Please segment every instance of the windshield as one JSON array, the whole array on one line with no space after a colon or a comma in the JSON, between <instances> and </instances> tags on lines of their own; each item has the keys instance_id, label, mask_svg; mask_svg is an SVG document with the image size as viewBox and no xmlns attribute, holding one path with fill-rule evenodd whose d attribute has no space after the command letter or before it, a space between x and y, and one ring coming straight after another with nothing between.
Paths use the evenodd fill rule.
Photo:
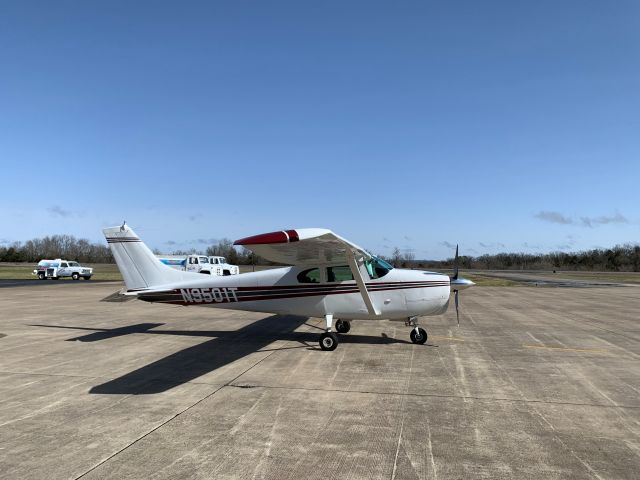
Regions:
<instances>
[{"instance_id":1,"label":"windshield","mask_svg":"<svg viewBox=\"0 0 640 480\"><path fill-rule=\"evenodd\" d=\"M386 275L389 271L393 269L391 265L385 261L375 256L365 262L366 267L370 277L373 279L380 278Z\"/></svg>"}]
</instances>

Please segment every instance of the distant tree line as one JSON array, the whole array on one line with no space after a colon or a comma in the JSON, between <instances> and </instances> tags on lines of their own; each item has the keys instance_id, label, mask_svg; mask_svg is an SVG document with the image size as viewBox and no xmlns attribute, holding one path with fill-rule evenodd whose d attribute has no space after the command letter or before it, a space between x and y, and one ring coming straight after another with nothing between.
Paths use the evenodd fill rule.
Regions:
<instances>
[{"instance_id":1,"label":"distant tree line","mask_svg":"<svg viewBox=\"0 0 640 480\"><path fill-rule=\"evenodd\" d=\"M595 249L577 252L555 252L543 254L517 253L500 253L492 255L470 256L461 256L459 260L461 269L470 269L547 270L616 271L640 271L640 245L626 244L607 249ZM42 259L62 258L87 263L113 263L114 259L107 245L92 242L86 239L78 239L70 235L52 235L0 247L0 262L37 262ZM226 257L229 263L239 265L268 265L273 264L245 249L235 247L230 239L222 239L218 243L208 246L204 252L194 249L172 251L174 255L197 253L206 253L206 255ZM450 269L453 265L453 257L443 261L427 260L416 260L414 254L395 248L390 256L380 256L397 267L430 268ZM161 253L155 249L154 253Z\"/></svg>"},{"instance_id":2,"label":"distant tree line","mask_svg":"<svg viewBox=\"0 0 640 480\"><path fill-rule=\"evenodd\" d=\"M388 262L392 265L399 268L408 268L412 267L415 263L415 256L412 252L408 251L403 252L396 246L392 252L391 256L377 255L381 258Z\"/></svg>"},{"instance_id":3,"label":"distant tree line","mask_svg":"<svg viewBox=\"0 0 640 480\"><path fill-rule=\"evenodd\" d=\"M466 269L533 270L564 270L587 271L640 271L640 245L626 244L607 249L594 249L577 252L555 252L543 254L513 253L500 253L493 255L482 255L477 257L467 256L460 256L459 261L460 267ZM454 259L452 258L442 261L413 261L413 266L420 268L452 268Z\"/></svg>"},{"instance_id":4,"label":"distant tree line","mask_svg":"<svg viewBox=\"0 0 640 480\"><path fill-rule=\"evenodd\" d=\"M8 246L0 246L0 262L37 262L43 259L54 259L59 258L86 263L113 263L113 257L108 246L92 242L86 239L78 239L70 235L53 235L41 238L37 238L23 242L16 242Z\"/></svg>"}]
</instances>

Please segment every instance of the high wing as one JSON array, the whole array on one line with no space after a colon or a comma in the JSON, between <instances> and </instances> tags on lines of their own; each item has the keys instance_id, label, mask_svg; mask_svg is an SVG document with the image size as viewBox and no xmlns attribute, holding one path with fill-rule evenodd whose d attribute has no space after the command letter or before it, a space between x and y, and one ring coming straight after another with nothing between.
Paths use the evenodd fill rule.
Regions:
<instances>
[{"instance_id":1,"label":"high wing","mask_svg":"<svg viewBox=\"0 0 640 480\"><path fill-rule=\"evenodd\" d=\"M334 265L349 265L370 315L380 315L380 311L374 304L367 290L359 265L372 256L366 250L332 232L331 230L318 228L305 228L272 232L244 238L236 241L233 245L238 245L248 248L258 255L274 263L299 266Z\"/></svg>"},{"instance_id":2,"label":"high wing","mask_svg":"<svg viewBox=\"0 0 640 480\"><path fill-rule=\"evenodd\" d=\"M288 230L267 233L244 238L236 241L234 245L244 246L260 256L275 263L300 266L324 264L338 264L343 265L348 263L349 254L367 258L372 257L367 251L327 229L315 228L306 228L302 229Z\"/></svg>"}]
</instances>

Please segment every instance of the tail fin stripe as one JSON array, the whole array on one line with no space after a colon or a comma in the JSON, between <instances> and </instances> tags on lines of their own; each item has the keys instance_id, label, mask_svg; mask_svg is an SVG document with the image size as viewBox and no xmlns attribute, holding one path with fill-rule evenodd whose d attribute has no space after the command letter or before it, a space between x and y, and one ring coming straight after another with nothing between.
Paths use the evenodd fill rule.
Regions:
<instances>
[{"instance_id":1,"label":"tail fin stripe","mask_svg":"<svg viewBox=\"0 0 640 480\"><path fill-rule=\"evenodd\" d=\"M122 237L124 238L110 237L112 238L107 238L107 242L109 243L113 243L134 242L141 242L141 240L137 238L129 237L131 238Z\"/></svg>"}]
</instances>

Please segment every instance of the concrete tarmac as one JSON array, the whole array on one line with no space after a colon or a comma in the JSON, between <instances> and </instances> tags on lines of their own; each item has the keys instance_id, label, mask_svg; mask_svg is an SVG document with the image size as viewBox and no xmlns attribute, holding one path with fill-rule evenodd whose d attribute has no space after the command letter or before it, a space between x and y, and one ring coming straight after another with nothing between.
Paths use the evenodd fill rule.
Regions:
<instances>
[{"instance_id":1,"label":"concrete tarmac","mask_svg":"<svg viewBox=\"0 0 640 480\"><path fill-rule=\"evenodd\" d=\"M611 279L616 277L617 273L607 273L603 275L610 280L597 279L597 273L593 274L595 278L572 278L564 272L553 274L547 271L507 271L477 270L472 272L484 277L490 277L508 280L521 284L529 286L544 287L569 287L573 288L582 287L623 287L625 286L638 287L638 283L626 283L623 281L612 281ZM629 275L637 275L635 273L626 273ZM575 272L579 275L586 272Z\"/></svg>"},{"instance_id":2,"label":"concrete tarmac","mask_svg":"<svg viewBox=\"0 0 640 480\"><path fill-rule=\"evenodd\" d=\"M118 283L64 282L50 285L18 286L0 289L0 373L0 479L200 478L205 479L449 479L472 478L509 479L640 479L640 288L474 288L461 293L461 327L456 328L453 308L445 316L423 319L430 338L426 345L411 345L408 330L400 321L356 321L335 352L323 352L316 346L322 320L198 308L148 304L136 301L113 303L99 301L121 287Z\"/></svg>"}]
</instances>

